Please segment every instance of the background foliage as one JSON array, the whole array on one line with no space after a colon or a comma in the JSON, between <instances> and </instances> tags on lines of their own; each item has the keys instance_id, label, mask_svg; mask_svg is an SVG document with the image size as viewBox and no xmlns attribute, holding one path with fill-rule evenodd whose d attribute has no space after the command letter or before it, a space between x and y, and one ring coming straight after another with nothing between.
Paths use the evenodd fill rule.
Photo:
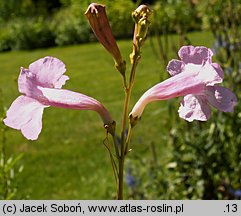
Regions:
<instances>
[{"instance_id":1,"label":"background foliage","mask_svg":"<svg viewBox=\"0 0 241 216\"><path fill-rule=\"evenodd\" d=\"M17 1L13 0L2 0L0 4L0 51L41 48L59 45L66 45L83 43L95 40L87 20L84 15L84 13L91 1L87 0L58 0L52 1L40 0L36 1L28 0L21 0ZM114 35L118 38L124 38L129 37L132 33L133 24L131 16L131 11L135 9L135 4L131 1L127 0L121 1L107 1L103 0L98 2L105 4L107 8L107 12L112 26Z\"/></svg>"},{"instance_id":2,"label":"background foliage","mask_svg":"<svg viewBox=\"0 0 241 216\"><path fill-rule=\"evenodd\" d=\"M31 0L2 0L0 3L0 51L23 49L31 49L61 45L59 46L87 42L95 40L91 30L84 15L85 10L91 1L89 0L53 0L55 1L39 0L35 1ZM179 33L201 29L202 20L199 12L197 11L201 1L192 1L172 0L166 1L162 0L150 1L138 1L124 0L120 1L116 0L111 1L103 0L99 0L98 2L106 5L108 16L116 38L129 38L132 36L133 24L131 13L139 3L153 3L152 7L155 14L155 19L158 20L152 28L152 34L158 26L163 34L173 32Z\"/></svg>"}]
</instances>

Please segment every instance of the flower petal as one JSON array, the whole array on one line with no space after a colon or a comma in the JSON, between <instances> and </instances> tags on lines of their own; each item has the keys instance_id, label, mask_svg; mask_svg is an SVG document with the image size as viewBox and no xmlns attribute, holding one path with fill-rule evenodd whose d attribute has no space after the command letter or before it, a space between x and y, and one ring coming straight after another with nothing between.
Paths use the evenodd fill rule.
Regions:
<instances>
[{"instance_id":1,"label":"flower petal","mask_svg":"<svg viewBox=\"0 0 241 216\"><path fill-rule=\"evenodd\" d=\"M24 136L28 139L32 140L36 140L42 128L42 118L43 110L46 106L31 98L24 96L19 96L12 104L7 112L7 116L4 120L5 125L15 129L21 130Z\"/></svg>"},{"instance_id":2,"label":"flower petal","mask_svg":"<svg viewBox=\"0 0 241 216\"><path fill-rule=\"evenodd\" d=\"M222 83L223 79L223 75L220 69L221 69L220 65L218 69L217 63L216 65L215 63L215 68L212 64L206 63L206 64L201 66L199 69L199 76L200 80L204 80L202 81L208 86L212 86L219 83ZM189 67L189 71L191 69L190 65L194 65L195 64L187 64L185 67L185 68ZM197 65L194 66L198 67L197 66Z\"/></svg>"},{"instance_id":3,"label":"flower petal","mask_svg":"<svg viewBox=\"0 0 241 216\"><path fill-rule=\"evenodd\" d=\"M213 54L211 50L205 47L204 47L183 46L179 51L179 55L182 61L177 60L173 60L168 63L167 69L171 75L175 75L182 72L183 73L199 72L200 81L201 79L206 85L211 86L212 86L223 81L224 74L220 66L216 63L212 63L212 62L211 58Z\"/></svg>"},{"instance_id":4,"label":"flower petal","mask_svg":"<svg viewBox=\"0 0 241 216\"><path fill-rule=\"evenodd\" d=\"M183 96L189 94L202 94L203 91L205 86L203 82L200 78L198 72L194 71L191 71L187 73L181 73L166 80L154 86L145 93L150 99L151 97L153 101L156 100L164 100L176 97Z\"/></svg>"},{"instance_id":5,"label":"flower petal","mask_svg":"<svg viewBox=\"0 0 241 216\"><path fill-rule=\"evenodd\" d=\"M182 72L184 67L185 66L183 62L179 60L174 60L176 59L169 61L167 68L167 70L171 76L173 76L177 74Z\"/></svg>"},{"instance_id":6,"label":"flower petal","mask_svg":"<svg viewBox=\"0 0 241 216\"><path fill-rule=\"evenodd\" d=\"M29 65L29 71L34 75L37 82L41 83L41 86L45 87L49 87L49 88L53 87L57 87L61 88L64 82L58 82L63 79L62 76L65 72L66 71L65 64L57 58L51 57L47 56L49 57L45 57L38 60ZM66 78L65 76L65 80L66 82Z\"/></svg>"},{"instance_id":7,"label":"flower petal","mask_svg":"<svg viewBox=\"0 0 241 216\"><path fill-rule=\"evenodd\" d=\"M199 78L199 73L194 71L190 71L190 73L180 73L154 86L145 92L140 98L133 108L130 114L131 115L135 118L135 116L139 118L144 110L145 106L149 103L153 101L170 99L175 97L184 96L190 94L196 94L198 95L203 94L204 88L205 90L205 85L203 81Z\"/></svg>"},{"instance_id":8,"label":"flower petal","mask_svg":"<svg viewBox=\"0 0 241 216\"><path fill-rule=\"evenodd\" d=\"M220 65L216 63L212 63L212 67L213 67L220 78L223 79L224 77L224 73Z\"/></svg>"},{"instance_id":9,"label":"flower petal","mask_svg":"<svg viewBox=\"0 0 241 216\"><path fill-rule=\"evenodd\" d=\"M182 61L186 64L190 63L197 64L204 64L207 62L211 63L211 58L213 54L211 50L208 48L201 46L196 47L192 46L184 46L179 50L178 54Z\"/></svg>"},{"instance_id":10,"label":"flower petal","mask_svg":"<svg viewBox=\"0 0 241 216\"><path fill-rule=\"evenodd\" d=\"M29 97L34 98L36 99L37 95L40 95L41 93L37 88L37 86L41 85L41 83L37 82L35 74L32 74L29 69L27 69L21 68L20 74L18 80L18 88L20 93L24 94Z\"/></svg>"},{"instance_id":11,"label":"flower petal","mask_svg":"<svg viewBox=\"0 0 241 216\"><path fill-rule=\"evenodd\" d=\"M26 91L27 92L28 92L28 88L26 84L27 74L29 70L27 69L23 69L25 68L21 67L20 72L18 79L18 88L19 92L27 95Z\"/></svg>"},{"instance_id":12,"label":"flower petal","mask_svg":"<svg viewBox=\"0 0 241 216\"><path fill-rule=\"evenodd\" d=\"M194 121L192 120L207 121L210 116L211 112L211 110L208 104L207 105L207 101L204 96L196 96L189 94L184 97L182 101L178 111L180 117L190 122Z\"/></svg>"},{"instance_id":13,"label":"flower petal","mask_svg":"<svg viewBox=\"0 0 241 216\"><path fill-rule=\"evenodd\" d=\"M29 97L39 100L39 96L40 98L42 94L38 87L42 87L46 86L39 82L37 76L36 78L36 74L30 73L32 72L28 69L21 68L20 74L18 80L18 86L19 92L24 94ZM69 78L68 76L64 75L62 75L55 83L55 88L61 88Z\"/></svg>"},{"instance_id":14,"label":"flower petal","mask_svg":"<svg viewBox=\"0 0 241 216\"><path fill-rule=\"evenodd\" d=\"M55 84L55 88L61 88L64 84L65 86L66 81L69 80L69 77L65 75L64 75L60 77Z\"/></svg>"},{"instance_id":15,"label":"flower petal","mask_svg":"<svg viewBox=\"0 0 241 216\"><path fill-rule=\"evenodd\" d=\"M83 94L68 90L63 89L59 89L47 88L38 87L38 89L41 93L41 95L39 95L39 101L44 104L51 106L70 109L85 110L92 110L98 112L102 119L105 125L106 124L111 124L113 121L111 117L109 112L107 110L100 102L93 98Z\"/></svg>"},{"instance_id":16,"label":"flower petal","mask_svg":"<svg viewBox=\"0 0 241 216\"><path fill-rule=\"evenodd\" d=\"M221 111L226 112L233 112L234 106L235 106L237 102L237 98L235 94L233 92L226 88L219 86L208 86L210 87L206 87L206 92L207 98L210 104L215 107Z\"/></svg>"}]
</instances>

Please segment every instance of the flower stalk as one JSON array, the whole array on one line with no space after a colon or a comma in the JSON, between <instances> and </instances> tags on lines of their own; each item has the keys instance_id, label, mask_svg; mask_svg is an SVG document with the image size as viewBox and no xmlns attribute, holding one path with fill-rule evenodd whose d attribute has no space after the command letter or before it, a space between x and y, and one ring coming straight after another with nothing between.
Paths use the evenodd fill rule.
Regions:
<instances>
[{"instance_id":1,"label":"flower stalk","mask_svg":"<svg viewBox=\"0 0 241 216\"><path fill-rule=\"evenodd\" d=\"M129 106L132 90L134 83L137 66L141 57L141 48L143 45L147 35L148 28L150 23L148 19L151 14L151 10L145 5L140 5L132 14L133 18L135 22L135 27L133 39L133 50L130 56L130 61L132 66L131 69L128 86L125 90L125 97L122 116L121 137L121 146L119 162L119 181L118 198L119 200L123 199L124 177L124 166L125 158L127 154L130 140L131 138L131 134L132 126L129 124L127 137L125 134L126 129L127 125L127 122L129 110Z\"/></svg>"}]
</instances>

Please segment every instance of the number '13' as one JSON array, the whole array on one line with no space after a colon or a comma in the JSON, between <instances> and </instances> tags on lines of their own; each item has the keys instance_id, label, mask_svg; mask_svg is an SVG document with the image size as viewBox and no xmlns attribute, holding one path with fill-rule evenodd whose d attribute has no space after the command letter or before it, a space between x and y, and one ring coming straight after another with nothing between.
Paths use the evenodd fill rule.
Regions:
<instances>
[{"instance_id":1,"label":"number '13'","mask_svg":"<svg viewBox=\"0 0 241 216\"><path fill-rule=\"evenodd\" d=\"M226 207L228 212L237 212L237 204L231 204L233 205L227 204Z\"/></svg>"}]
</instances>

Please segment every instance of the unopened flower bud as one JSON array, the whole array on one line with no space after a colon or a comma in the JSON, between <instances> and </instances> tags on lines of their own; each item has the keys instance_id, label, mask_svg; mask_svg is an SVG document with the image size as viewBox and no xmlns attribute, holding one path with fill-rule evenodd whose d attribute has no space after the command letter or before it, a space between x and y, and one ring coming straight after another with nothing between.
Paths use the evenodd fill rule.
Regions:
<instances>
[{"instance_id":1,"label":"unopened flower bud","mask_svg":"<svg viewBox=\"0 0 241 216\"><path fill-rule=\"evenodd\" d=\"M133 42L137 49L141 49L140 48L143 44L147 36L147 34L150 23L149 19L152 12L150 8L148 6L144 5L140 5L132 14L133 18L135 22L135 26Z\"/></svg>"},{"instance_id":2,"label":"unopened flower bud","mask_svg":"<svg viewBox=\"0 0 241 216\"><path fill-rule=\"evenodd\" d=\"M120 51L118 47L115 39L112 33L112 32L106 13L105 6L100 4L94 3L93 3L89 5L89 6L85 13L85 14L88 19L92 29L94 33L99 41L113 57L117 68L120 72L120 67L124 67L125 65L122 59L122 57Z\"/></svg>"}]
</instances>

